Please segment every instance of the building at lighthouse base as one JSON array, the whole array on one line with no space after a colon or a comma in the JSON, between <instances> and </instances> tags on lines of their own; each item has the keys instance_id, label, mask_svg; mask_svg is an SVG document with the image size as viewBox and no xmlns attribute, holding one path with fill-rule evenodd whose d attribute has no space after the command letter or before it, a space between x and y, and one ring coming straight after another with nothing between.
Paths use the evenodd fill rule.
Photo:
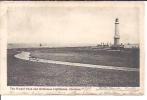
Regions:
<instances>
[{"instance_id":1,"label":"building at lighthouse base","mask_svg":"<svg viewBox=\"0 0 147 100\"><path fill-rule=\"evenodd\" d=\"M114 50L123 50L124 49L124 45L122 44L118 45L112 45L110 48Z\"/></svg>"}]
</instances>

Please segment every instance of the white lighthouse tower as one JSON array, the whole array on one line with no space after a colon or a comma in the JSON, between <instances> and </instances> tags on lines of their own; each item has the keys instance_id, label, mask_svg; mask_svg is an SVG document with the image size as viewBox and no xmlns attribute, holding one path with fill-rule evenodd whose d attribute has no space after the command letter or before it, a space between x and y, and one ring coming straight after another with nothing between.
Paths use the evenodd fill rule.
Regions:
<instances>
[{"instance_id":1,"label":"white lighthouse tower","mask_svg":"<svg viewBox=\"0 0 147 100\"><path fill-rule=\"evenodd\" d=\"M114 47L119 47L120 46L119 39L120 41L119 28L119 19L117 17L115 20L115 29L114 42Z\"/></svg>"}]
</instances>

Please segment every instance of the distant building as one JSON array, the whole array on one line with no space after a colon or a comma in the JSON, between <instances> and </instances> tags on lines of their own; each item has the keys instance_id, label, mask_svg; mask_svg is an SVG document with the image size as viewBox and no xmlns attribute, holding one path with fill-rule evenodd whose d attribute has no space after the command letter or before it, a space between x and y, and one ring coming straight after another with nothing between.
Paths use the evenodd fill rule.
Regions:
<instances>
[{"instance_id":1,"label":"distant building","mask_svg":"<svg viewBox=\"0 0 147 100\"><path fill-rule=\"evenodd\" d=\"M124 45L119 43L120 41L119 27L119 19L117 17L115 20L115 30L114 39L114 43L111 47L111 49L123 49L124 47Z\"/></svg>"},{"instance_id":2,"label":"distant building","mask_svg":"<svg viewBox=\"0 0 147 100\"><path fill-rule=\"evenodd\" d=\"M116 18L115 23L115 29L114 42L114 46L119 46L120 45L119 42L120 38L119 31L119 20L120 19Z\"/></svg>"},{"instance_id":3,"label":"distant building","mask_svg":"<svg viewBox=\"0 0 147 100\"><path fill-rule=\"evenodd\" d=\"M107 48L115 50L121 50L127 48L139 48L139 44L128 44L130 43L126 44L120 43L120 39L119 26L119 20L117 17L115 20L115 26L114 39L114 43L113 44L109 43L103 43L97 44L97 46L96 47L100 49L106 49Z\"/></svg>"},{"instance_id":4,"label":"distant building","mask_svg":"<svg viewBox=\"0 0 147 100\"><path fill-rule=\"evenodd\" d=\"M139 44L128 44L130 43L126 44L125 43L124 48L139 48Z\"/></svg>"}]
</instances>

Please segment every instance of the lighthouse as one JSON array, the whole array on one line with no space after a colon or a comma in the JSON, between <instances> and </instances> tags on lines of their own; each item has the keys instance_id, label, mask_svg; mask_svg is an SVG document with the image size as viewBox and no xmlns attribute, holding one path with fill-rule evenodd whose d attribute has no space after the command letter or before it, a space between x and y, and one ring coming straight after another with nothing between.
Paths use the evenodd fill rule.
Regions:
<instances>
[{"instance_id":1,"label":"lighthouse","mask_svg":"<svg viewBox=\"0 0 147 100\"><path fill-rule=\"evenodd\" d=\"M119 28L119 19L117 17L115 20L115 30L114 41L114 45L115 47L119 47L120 46L119 39L120 41Z\"/></svg>"}]
</instances>

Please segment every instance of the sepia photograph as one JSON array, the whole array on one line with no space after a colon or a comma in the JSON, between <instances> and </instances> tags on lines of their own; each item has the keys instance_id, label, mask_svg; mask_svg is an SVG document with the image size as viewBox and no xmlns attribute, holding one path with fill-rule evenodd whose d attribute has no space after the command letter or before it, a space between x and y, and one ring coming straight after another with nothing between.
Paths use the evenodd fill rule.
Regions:
<instances>
[{"instance_id":1,"label":"sepia photograph","mask_svg":"<svg viewBox=\"0 0 147 100\"><path fill-rule=\"evenodd\" d=\"M7 72L7 83L6 81L8 87L22 86L49 87L113 87L132 87L136 88L142 86L141 75L141 68L145 66L141 66L141 52L142 45L140 41L140 35L142 31L140 27L142 27L141 23L143 19L141 9L139 5L144 6L141 4L132 3L133 6L126 6L122 3L112 3L108 6L102 5L98 3L89 5L82 5L75 3L60 3L55 5L49 2L49 5L39 6L11 6L7 7L5 19L6 19L6 24L7 40L6 44Z\"/></svg>"}]
</instances>

